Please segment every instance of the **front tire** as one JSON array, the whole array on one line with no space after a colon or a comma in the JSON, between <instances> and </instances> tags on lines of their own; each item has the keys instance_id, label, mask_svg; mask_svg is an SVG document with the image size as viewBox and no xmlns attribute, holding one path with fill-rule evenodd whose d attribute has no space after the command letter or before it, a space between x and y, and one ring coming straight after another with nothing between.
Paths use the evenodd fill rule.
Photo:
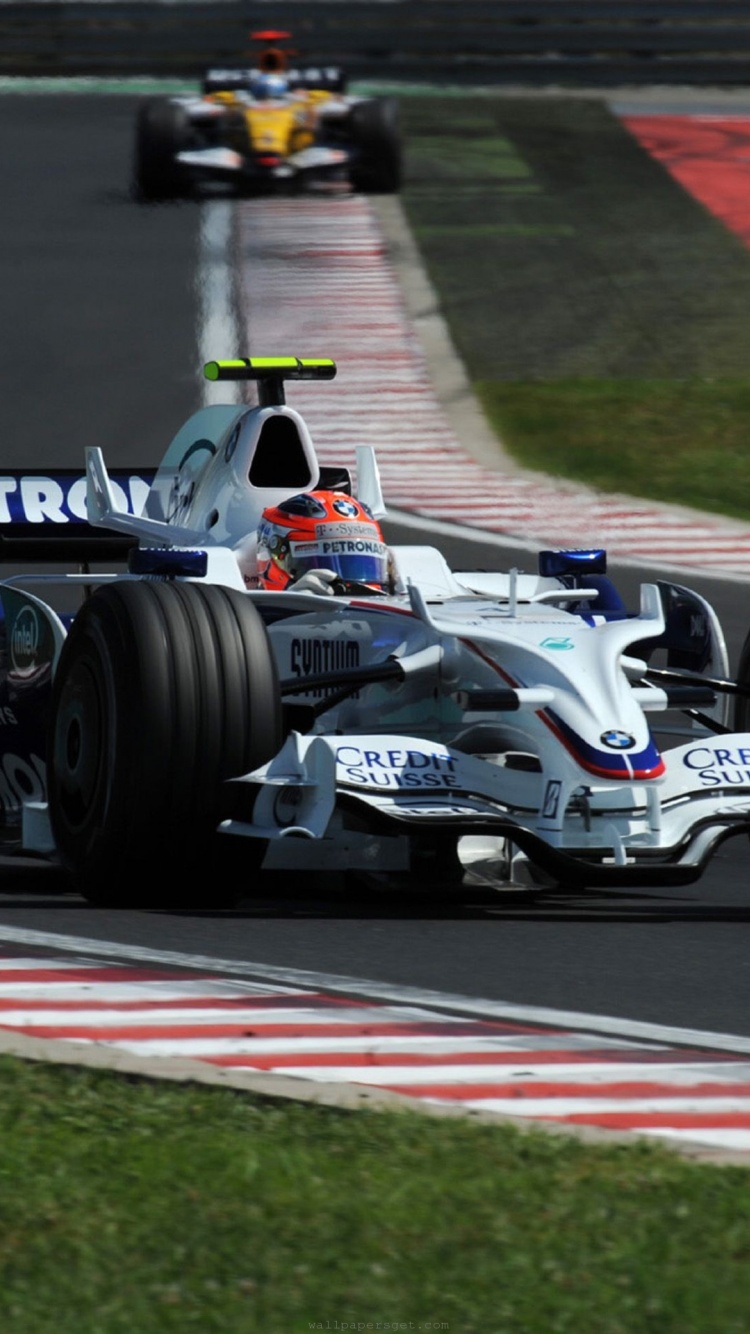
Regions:
<instances>
[{"instance_id":1,"label":"front tire","mask_svg":"<svg viewBox=\"0 0 750 1334\"><path fill-rule=\"evenodd\" d=\"M187 183L185 171L176 160L176 155L192 144L192 130L184 108L166 98L153 98L143 104L137 112L133 172L133 192L136 198L143 201L165 201L185 194Z\"/></svg>"},{"instance_id":2,"label":"front tire","mask_svg":"<svg viewBox=\"0 0 750 1334\"><path fill-rule=\"evenodd\" d=\"M272 758L282 741L281 701L275 663L265 627L254 605L240 592L213 585L125 581L103 586L86 602L73 623L62 652L53 685L48 761L48 797L52 830L61 859L75 887L91 902L109 906L227 906L252 889L252 875L266 853L264 843L243 838L245 876L222 877L221 849L238 841L216 833L221 785L225 779L245 773Z\"/></svg>"},{"instance_id":3,"label":"front tire","mask_svg":"<svg viewBox=\"0 0 750 1334\"><path fill-rule=\"evenodd\" d=\"M352 187L361 193L378 194L396 193L400 189L402 178L402 156L398 104L394 98L384 98L358 103L351 110L349 125L355 156L350 173Z\"/></svg>"}]
</instances>

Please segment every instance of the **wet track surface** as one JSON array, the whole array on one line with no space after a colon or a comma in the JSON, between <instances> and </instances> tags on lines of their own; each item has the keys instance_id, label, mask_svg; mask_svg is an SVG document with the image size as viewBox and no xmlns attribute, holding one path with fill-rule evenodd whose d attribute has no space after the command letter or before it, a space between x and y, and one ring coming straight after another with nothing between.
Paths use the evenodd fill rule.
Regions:
<instances>
[{"instance_id":1,"label":"wet track surface","mask_svg":"<svg viewBox=\"0 0 750 1334\"><path fill-rule=\"evenodd\" d=\"M282 878L269 897L246 900L235 913L110 913L93 909L65 891L56 869L27 860L2 859L0 924L246 961L331 972L470 995L750 1035L746 933L750 926L748 843L744 836L723 845L700 883L678 890L642 890L636 894L592 893L541 898L532 903L507 901L481 886L468 887L464 897L406 898L383 892L349 896L334 884ZM196 261L200 205L142 207L128 197L128 172L134 98L125 97L4 97L0 142L5 160L6 200L0 216L0 273L3 295L3 457L6 467L79 466L86 445L100 444L112 465L154 463L179 422L199 403ZM706 594L723 622L733 665L750 619L746 584L686 576L685 581ZM465 568L496 565L498 550L440 539L450 562ZM611 571L630 600L638 581L659 577L659 570L617 570ZM507 550L499 558L529 567L529 554ZM409 541L408 530L386 525L389 537Z\"/></svg>"}]
</instances>

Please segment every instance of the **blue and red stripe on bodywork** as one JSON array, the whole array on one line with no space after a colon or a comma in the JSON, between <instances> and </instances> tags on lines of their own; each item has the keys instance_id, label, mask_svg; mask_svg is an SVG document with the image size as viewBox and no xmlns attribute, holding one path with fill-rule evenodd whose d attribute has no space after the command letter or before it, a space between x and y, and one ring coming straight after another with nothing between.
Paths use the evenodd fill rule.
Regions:
<instances>
[{"instance_id":1,"label":"blue and red stripe on bodywork","mask_svg":"<svg viewBox=\"0 0 750 1334\"><path fill-rule=\"evenodd\" d=\"M583 738L553 710L547 707L535 711L537 716L549 729L584 770L600 778L629 781L654 779L663 775L666 770L664 761L652 738L644 749L636 753L629 751L609 751L593 746ZM475 642L465 640L466 645L496 671L507 684L516 689L523 688L524 684L487 655Z\"/></svg>"}]
</instances>

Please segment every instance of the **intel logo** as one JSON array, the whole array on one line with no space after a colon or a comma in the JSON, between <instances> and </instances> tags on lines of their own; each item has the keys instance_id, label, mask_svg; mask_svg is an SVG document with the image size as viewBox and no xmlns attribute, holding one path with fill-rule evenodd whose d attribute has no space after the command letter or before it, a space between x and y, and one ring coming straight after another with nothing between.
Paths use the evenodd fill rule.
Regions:
<instances>
[{"instance_id":1,"label":"intel logo","mask_svg":"<svg viewBox=\"0 0 750 1334\"><path fill-rule=\"evenodd\" d=\"M21 610L14 623L10 639L10 655L15 672L21 676L32 673L38 665L38 656L40 640L40 624L36 613L30 606Z\"/></svg>"}]
</instances>

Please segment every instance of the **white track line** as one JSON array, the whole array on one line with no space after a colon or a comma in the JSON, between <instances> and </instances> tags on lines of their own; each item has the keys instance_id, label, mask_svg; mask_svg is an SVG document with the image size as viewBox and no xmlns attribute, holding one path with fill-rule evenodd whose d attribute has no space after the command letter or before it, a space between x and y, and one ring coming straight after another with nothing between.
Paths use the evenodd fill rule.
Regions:
<instances>
[{"instance_id":1,"label":"white track line","mask_svg":"<svg viewBox=\"0 0 750 1334\"><path fill-rule=\"evenodd\" d=\"M212 201L205 204L200 211L199 261L196 274L196 292L198 300L198 341L201 389L204 405L240 402L239 384L208 382L202 374L203 364L217 358L243 355L237 348L238 333L234 298L234 273L232 265L232 201Z\"/></svg>"}]
</instances>

